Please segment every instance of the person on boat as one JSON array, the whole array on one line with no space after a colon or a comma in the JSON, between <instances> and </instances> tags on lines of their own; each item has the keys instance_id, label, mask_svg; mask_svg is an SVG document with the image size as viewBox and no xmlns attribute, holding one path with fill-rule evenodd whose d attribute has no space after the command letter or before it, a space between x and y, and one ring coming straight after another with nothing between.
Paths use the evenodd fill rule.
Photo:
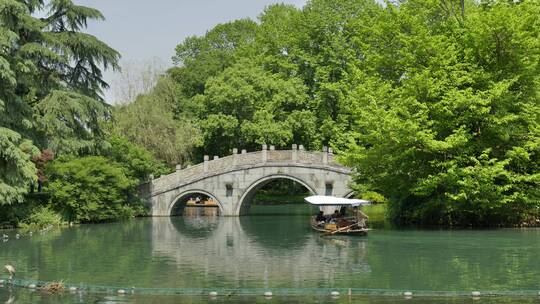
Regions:
<instances>
[{"instance_id":1,"label":"person on boat","mask_svg":"<svg viewBox=\"0 0 540 304\"><path fill-rule=\"evenodd\" d=\"M331 216L333 219L337 219L343 217L343 216L340 211L336 209L334 212L335 213Z\"/></svg>"},{"instance_id":2,"label":"person on boat","mask_svg":"<svg viewBox=\"0 0 540 304\"><path fill-rule=\"evenodd\" d=\"M356 214L356 218L358 225L359 228L367 228L367 224L366 223L369 218L366 214L361 211L360 208L356 207L354 207Z\"/></svg>"},{"instance_id":3,"label":"person on boat","mask_svg":"<svg viewBox=\"0 0 540 304\"><path fill-rule=\"evenodd\" d=\"M337 223L338 219L340 218L340 214L339 210L336 209L333 214L330 215L328 221L330 223Z\"/></svg>"},{"instance_id":4,"label":"person on boat","mask_svg":"<svg viewBox=\"0 0 540 304\"><path fill-rule=\"evenodd\" d=\"M345 218L346 216L347 208L346 206L342 206L339 212L339 217L341 218Z\"/></svg>"},{"instance_id":5,"label":"person on boat","mask_svg":"<svg viewBox=\"0 0 540 304\"><path fill-rule=\"evenodd\" d=\"M319 212L316 217L316 222L324 222L326 221L326 217L324 215L323 211L319 211Z\"/></svg>"}]
</instances>

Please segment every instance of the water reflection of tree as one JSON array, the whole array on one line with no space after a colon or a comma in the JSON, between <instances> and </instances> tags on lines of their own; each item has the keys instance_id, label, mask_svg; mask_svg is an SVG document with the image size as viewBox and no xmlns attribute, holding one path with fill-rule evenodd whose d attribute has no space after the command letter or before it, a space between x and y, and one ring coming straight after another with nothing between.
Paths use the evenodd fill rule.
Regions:
<instances>
[{"instance_id":1,"label":"water reflection of tree","mask_svg":"<svg viewBox=\"0 0 540 304\"><path fill-rule=\"evenodd\" d=\"M9 249L3 246L0 250L0 260L11 260L17 268L17 275L21 278L48 281L57 281L62 280L66 283L123 286L153 284L148 280L151 273L151 249L148 245L151 228L149 221L139 220L135 220L120 223L93 225L83 225L75 227L49 231L44 234L34 233L32 237L24 236L18 240L13 240Z\"/></svg>"},{"instance_id":2,"label":"water reflection of tree","mask_svg":"<svg viewBox=\"0 0 540 304\"><path fill-rule=\"evenodd\" d=\"M536 253L540 251L540 243L533 241L540 237L540 230L530 230L533 235L525 230L485 230L437 231L418 231L410 230L401 232L395 231L381 232L370 237L370 252L368 260L377 278L377 285L370 284L373 288L442 290L464 291L479 290L524 290L540 288L537 278L539 272Z\"/></svg>"},{"instance_id":3,"label":"water reflection of tree","mask_svg":"<svg viewBox=\"0 0 540 304\"><path fill-rule=\"evenodd\" d=\"M244 233L250 238L257 242L257 244L269 249L297 249L305 246L312 233L309 224L309 217L293 216L285 217L287 220L283 222L283 217L267 216L246 216L240 218L240 224Z\"/></svg>"}]
</instances>

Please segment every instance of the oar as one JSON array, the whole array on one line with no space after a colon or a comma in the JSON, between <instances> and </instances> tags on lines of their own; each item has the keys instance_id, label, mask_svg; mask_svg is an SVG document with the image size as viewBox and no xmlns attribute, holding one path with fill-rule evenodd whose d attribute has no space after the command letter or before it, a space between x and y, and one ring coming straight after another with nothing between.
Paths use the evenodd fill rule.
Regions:
<instances>
[{"instance_id":1,"label":"oar","mask_svg":"<svg viewBox=\"0 0 540 304\"><path fill-rule=\"evenodd\" d=\"M346 230L346 229L356 225L359 223L354 223L348 226L337 229L331 232L326 232L325 235L331 235L341 231Z\"/></svg>"}]
</instances>

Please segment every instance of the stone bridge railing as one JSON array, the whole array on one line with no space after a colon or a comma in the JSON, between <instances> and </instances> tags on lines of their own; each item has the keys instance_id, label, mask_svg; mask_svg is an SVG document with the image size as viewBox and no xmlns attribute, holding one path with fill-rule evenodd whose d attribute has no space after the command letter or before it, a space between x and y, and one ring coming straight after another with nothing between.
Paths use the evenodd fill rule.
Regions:
<instances>
[{"instance_id":1,"label":"stone bridge railing","mask_svg":"<svg viewBox=\"0 0 540 304\"><path fill-rule=\"evenodd\" d=\"M323 167L344 173L351 173L350 169L336 163L331 149L324 147L322 151L306 151L303 146L292 145L292 150L275 150L274 146L268 147L264 144L261 151L247 153L246 149L238 153L238 149L233 149L233 154L222 158L215 156L211 161L209 156L204 156L204 162L196 165L184 168L177 166L176 171L168 175L161 176L160 178L150 180L146 187L151 186L151 188L145 191L147 195L152 195L170 190L172 187L176 187L209 177L237 170L245 170L253 167L273 165L282 165L316 167Z\"/></svg>"}]
</instances>

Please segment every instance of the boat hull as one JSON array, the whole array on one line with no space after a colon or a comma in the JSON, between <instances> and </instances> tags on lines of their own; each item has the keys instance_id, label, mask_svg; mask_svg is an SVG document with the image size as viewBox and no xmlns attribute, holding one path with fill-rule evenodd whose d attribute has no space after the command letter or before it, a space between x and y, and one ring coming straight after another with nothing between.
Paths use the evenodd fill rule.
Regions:
<instances>
[{"instance_id":1,"label":"boat hull","mask_svg":"<svg viewBox=\"0 0 540 304\"><path fill-rule=\"evenodd\" d=\"M364 236L368 234L369 229L365 228L357 229L350 229L338 231L334 230L330 230L315 226L316 225L311 225L312 229L318 232L323 233L329 235L355 235Z\"/></svg>"}]
</instances>

